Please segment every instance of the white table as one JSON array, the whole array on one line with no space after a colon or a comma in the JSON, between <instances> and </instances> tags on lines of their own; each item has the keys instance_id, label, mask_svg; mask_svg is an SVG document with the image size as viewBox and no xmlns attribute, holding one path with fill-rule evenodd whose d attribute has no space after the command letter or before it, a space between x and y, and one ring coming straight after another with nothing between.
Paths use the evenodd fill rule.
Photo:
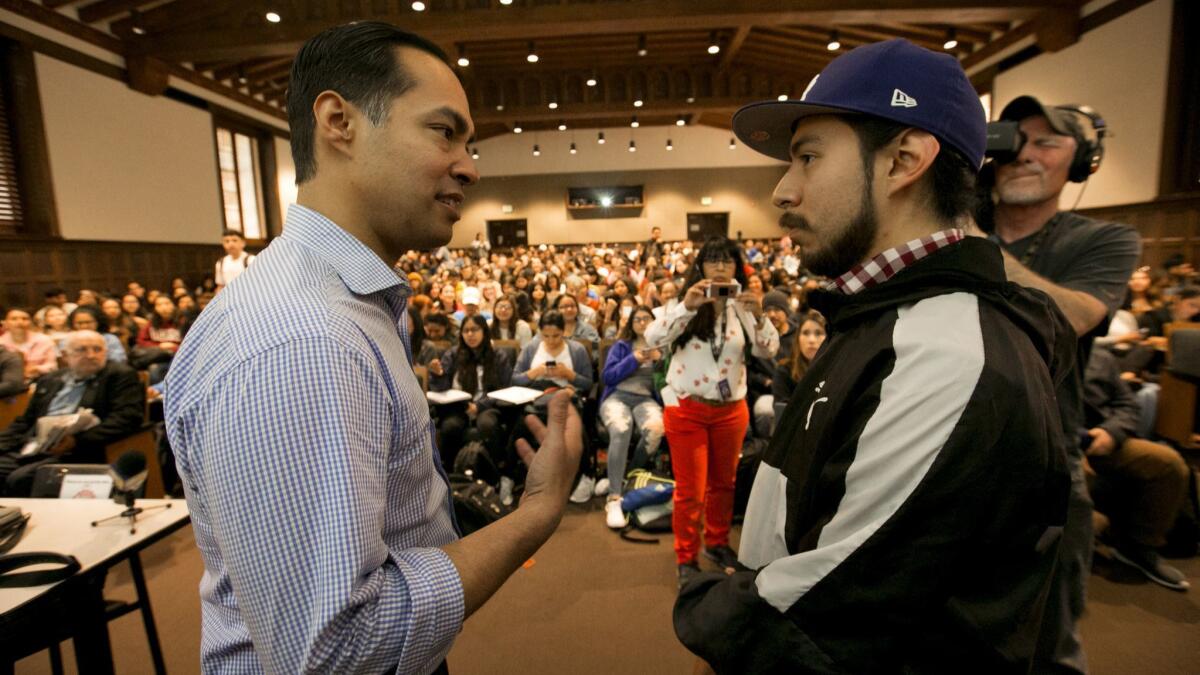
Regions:
<instances>
[{"instance_id":1,"label":"white table","mask_svg":"<svg viewBox=\"0 0 1200 675\"><path fill-rule=\"evenodd\" d=\"M161 656L138 552L186 525L190 519L186 500L151 499L137 500L136 505L142 508L170 504L170 508L157 509L138 515L136 533L131 533L127 519L117 519L93 527L91 522L122 513L126 507L110 500L70 499L0 499L0 505L15 506L32 515L23 538L10 553L48 551L75 556L82 568L72 579L34 587L0 589L0 620L19 621L24 613L38 613L39 600L46 600L58 593L73 593L72 582L101 591L108 568L124 560L130 561L139 601L121 609L120 613L141 609L157 671L162 672ZM82 673L85 658L88 662L88 671L106 671L103 662L107 656L107 671L111 671L111 656L107 643L107 621L101 596L101 616L92 618L101 621L90 638L97 639L102 635L103 644L89 643L91 653L81 653L78 636L76 640L76 656ZM4 672L5 664L0 662L0 672Z\"/></svg>"}]
</instances>

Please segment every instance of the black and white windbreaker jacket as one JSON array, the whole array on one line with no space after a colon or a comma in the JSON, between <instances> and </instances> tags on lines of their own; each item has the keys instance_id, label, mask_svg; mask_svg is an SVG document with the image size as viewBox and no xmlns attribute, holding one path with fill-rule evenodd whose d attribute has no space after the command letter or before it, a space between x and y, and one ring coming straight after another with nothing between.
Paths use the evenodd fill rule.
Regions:
<instances>
[{"instance_id":1,"label":"black and white windbreaker jacket","mask_svg":"<svg viewBox=\"0 0 1200 675\"><path fill-rule=\"evenodd\" d=\"M829 338L796 389L755 477L740 545L740 561L747 569L731 575L701 575L683 589L675 608L675 629L682 642L721 673L1023 672L1030 666L1066 509L1069 482L1055 393L1056 378L1066 375L1074 357L1075 334L1048 296L1006 282L1000 250L991 242L971 237L931 254L883 283L851 296L819 292L812 302L830 321Z\"/></svg>"}]
</instances>

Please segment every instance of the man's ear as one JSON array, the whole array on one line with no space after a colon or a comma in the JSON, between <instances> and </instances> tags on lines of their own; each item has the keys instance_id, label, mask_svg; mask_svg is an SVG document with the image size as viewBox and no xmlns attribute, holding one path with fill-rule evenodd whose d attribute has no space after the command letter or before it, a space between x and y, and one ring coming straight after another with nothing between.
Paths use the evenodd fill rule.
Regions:
<instances>
[{"instance_id":1,"label":"man's ear","mask_svg":"<svg viewBox=\"0 0 1200 675\"><path fill-rule=\"evenodd\" d=\"M896 137L889 145L890 166L887 173L887 194L890 196L916 183L928 172L940 150L940 142L931 134L920 129L909 128Z\"/></svg>"},{"instance_id":2,"label":"man's ear","mask_svg":"<svg viewBox=\"0 0 1200 675\"><path fill-rule=\"evenodd\" d=\"M317 96L313 104L314 123L314 155L320 146L324 146L336 153L344 154L348 159L352 155L352 142L359 128L361 117L357 108L347 101L338 93L331 90L326 90Z\"/></svg>"}]
</instances>

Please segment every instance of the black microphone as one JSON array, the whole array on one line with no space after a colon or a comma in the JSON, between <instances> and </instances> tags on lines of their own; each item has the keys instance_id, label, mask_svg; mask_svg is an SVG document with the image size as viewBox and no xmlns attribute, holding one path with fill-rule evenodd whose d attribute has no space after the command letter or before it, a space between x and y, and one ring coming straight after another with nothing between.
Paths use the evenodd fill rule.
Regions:
<instances>
[{"instance_id":1,"label":"black microphone","mask_svg":"<svg viewBox=\"0 0 1200 675\"><path fill-rule=\"evenodd\" d=\"M148 475L147 461L142 451L130 450L121 455L110 468L109 472L113 479L114 490L119 493L132 494L142 487Z\"/></svg>"}]
</instances>

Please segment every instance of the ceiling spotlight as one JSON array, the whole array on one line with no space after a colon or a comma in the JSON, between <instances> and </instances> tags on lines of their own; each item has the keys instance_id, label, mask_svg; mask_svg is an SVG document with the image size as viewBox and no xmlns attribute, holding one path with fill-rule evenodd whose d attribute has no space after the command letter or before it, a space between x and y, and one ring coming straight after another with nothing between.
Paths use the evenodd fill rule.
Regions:
<instances>
[{"instance_id":1,"label":"ceiling spotlight","mask_svg":"<svg viewBox=\"0 0 1200 675\"><path fill-rule=\"evenodd\" d=\"M245 74L243 67L239 66L238 69L237 81L239 85L244 85L248 83L248 79Z\"/></svg>"},{"instance_id":2,"label":"ceiling spotlight","mask_svg":"<svg viewBox=\"0 0 1200 675\"><path fill-rule=\"evenodd\" d=\"M597 143L602 145L606 142L605 138L605 134L603 131L599 132L598 131L598 136Z\"/></svg>"},{"instance_id":3,"label":"ceiling spotlight","mask_svg":"<svg viewBox=\"0 0 1200 675\"><path fill-rule=\"evenodd\" d=\"M689 96L685 99L688 104L691 104L695 102L695 97L693 96Z\"/></svg>"},{"instance_id":4,"label":"ceiling spotlight","mask_svg":"<svg viewBox=\"0 0 1200 675\"><path fill-rule=\"evenodd\" d=\"M508 6L512 4L513 0L499 0L500 4L506 6Z\"/></svg>"},{"instance_id":5,"label":"ceiling spotlight","mask_svg":"<svg viewBox=\"0 0 1200 675\"><path fill-rule=\"evenodd\" d=\"M479 159L480 155L480 154L477 147L476 147L472 149L471 153L472 159L477 160Z\"/></svg>"},{"instance_id":6,"label":"ceiling spotlight","mask_svg":"<svg viewBox=\"0 0 1200 675\"><path fill-rule=\"evenodd\" d=\"M586 79L586 86L593 87L597 86L597 79L593 76Z\"/></svg>"},{"instance_id":7,"label":"ceiling spotlight","mask_svg":"<svg viewBox=\"0 0 1200 675\"><path fill-rule=\"evenodd\" d=\"M517 125L515 125L513 129L513 133L518 134L522 133L523 129L522 128L518 123Z\"/></svg>"},{"instance_id":8,"label":"ceiling spotlight","mask_svg":"<svg viewBox=\"0 0 1200 675\"><path fill-rule=\"evenodd\" d=\"M540 148L538 144L534 144L532 153L535 157L540 156L541 153Z\"/></svg>"},{"instance_id":9,"label":"ceiling spotlight","mask_svg":"<svg viewBox=\"0 0 1200 675\"><path fill-rule=\"evenodd\" d=\"M565 131L567 130L567 126L565 122L566 121L560 121L558 128L559 131Z\"/></svg>"},{"instance_id":10,"label":"ceiling spotlight","mask_svg":"<svg viewBox=\"0 0 1200 675\"><path fill-rule=\"evenodd\" d=\"M418 0L411 3L411 8L415 11L420 12L425 11L426 7L425 3Z\"/></svg>"},{"instance_id":11,"label":"ceiling spotlight","mask_svg":"<svg viewBox=\"0 0 1200 675\"><path fill-rule=\"evenodd\" d=\"M736 143L735 138L731 137L729 145L729 150L734 150L736 147Z\"/></svg>"},{"instance_id":12,"label":"ceiling spotlight","mask_svg":"<svg viewBox=\"0 0 1200 675\"><path fill-rule=\"evenodd\" d=\"M131 29L134 34L141 35L145 35L146 33L145 29L138 25L134 25Z\"/></svg>"},{"instance_id":13,"label":"ceiling spotlight","mask_svg":"<svg viewBox=\"0 0 1200 675\"><path fill-rule=\"evenodd\" d=\"M458 49L458 54L457 65L464 68L470 66L470 61L467 56L466 48L460 45Z\"/></svg>"},{"instance_id":14,"label":"ceiling spotlight","mask_svg":"<svg viewBox=\"0 0 1200 675\"><path fill-rule=\"evenodd\" d=\"M548 107L551 110L555 110L558 108L558 104L556 101L553 101L549 102Z\"/></svg>"},{"instance_id":15,"label":"ceiling spotlight","mask_svg":"<svg viewBox=\"0 0 1200 675\"><path fill-rule=\"evenodd\" d=\"M577 154L577 149L576 144L577 143L573 142L570 145L569 152L572 156L573 155Z\"/></svg>"},{"instance_id":16,"label":"ceiling spotlight","mask_svg":"<svg viewBox=\"0 0 1200 675\"><path fill-rule=\"evenodd\" d=\"M841 48L841 44L838 38L838 31L835 29L831 31L829 41L827 44L827 50L832 51L836 51Z\"/></svg>"},{"instance_id":17,"label":"ceiling spotlight","mask_svg":"<svg viewBox=\"0 0 1200 675\"><path fill-rule=\"evenodd\" d=\"M281 16L277 13L272 11L265 14L265 17L268 22L275 23L279 23L281 20Z\"/></svg>"},{"instance_id":18,"label":"ceiling spotlight","mask_svg":"<svg viewBox=\"0 0 1200 675\"><path fill-rule=\"evenodd\" d=\"M633 107L638 108L642 107L644 103L642 99L638 98L633 101Z\"/></svg>"},{"instance_id":19,"label":"ceiling spotlight","mask_svg":"<svg viewBox=\"0 0 1200 675\"><path fill-rule=\"evenodd\" d=\"M497 112L501 112L504 110L504 106L502 103L496 105L496 110Z\"/></svg>"},{"instance_id":20,"label":"ceiling spotlight","mask_svg":"<svg viewBox=\"0 0 1200 675\"><path fill-rule=\"evenodd\" d=\"M647 55L646 38L644 34L641 34L638 39L637 54L639 57L643 57Z\"/></svg>"},{"instance_id":21,"label":"ceiling spotlight","mask_svg":"<svg viewBox=\"0 0 1200 675\"><path fill-rule=\"evenodd\" d=\"M956 38L956 28L950 28L947 34L947 38L943 45L944 50L951 50L958 46L958 42Z\"/></svg>"},{"instance_id":22,"label":"ceiling spotlight","mask_svg":"<svg viewBox=\"0 0 1200 675\"><path fill-rule=\"evenodd\" d=\"M634 140L630 140L628 151L631 153L633 153L637 151L636 144Z\"/></svg>"},{"instance_id":23,"label":"ceiling spotlight","mask_svg":"<svg viewBox=\"0 0 1200 675\"><path fill-rule=\"evenodd\" d=\"M687 120L683 118L683 115L680 115L675 121L675 126L680 127L687 125Z\"/></svg>"},{"instance_id":24,"label":"ceiling spotlight","mask_svg":"<svg viewBox=\"0 0 1200 675\"><path fill-rule=\"evenodd\" d=\"M666 142L666 150L668 151L672 151L673 149L673 145L672 141L669 137Z\"/></svg>"},{"instance_id":25,"label":"ceiling spotlight","mask_svg":"<svg viewBox=\"0 0 1200 675\"><path fill-rule=\"evenodd\" d=\"M630 127L634 128L638 128L640 126L638 120L636 116L633 116Z\"/></svg>"},{"instance_id":26,"label":"ceiling spotlight","mask_svg":"<svg viewBox=\"0 0 1200 675\"><path fill-rule=\"evenodd\" d=\"M714 31L710 33L709 45L707 49L708 54L713 55L719 53L720 47L717 38L717 33Z\"/></svg>"},{"instance_id":27,"label":"ceiling spotlight","mask_svg":"<svg viewBox=\"0 0 1200 675\"><path fill-rule=\"evenodd\" d=\"M132 24L131 31L137 35L145 35L146 31L142 24L142 17L140 11L133 9L130 12L130 17Z\"/></svg>"},{"instance_id":28,"label":"ceiling spotlight","mask_svg":"<svg viewBox=\"0 0 1200 675\"><path fill-rule=\"evenodd\" d=\"M786 94L780 94L777 98L778 101L787 101L788 99L788 95Z\"/></svg>"},{"instance_id":29,"label":"ceiling spotlight","mask_svg":"<svg viewBox=\"0 0 1200 675\"><path fill-rule=\"evenodd\" d=\"M530 41L528 44L528 54L526 58L528 63L538 63L539 58L535 51L534 42Z\"/></svg>"}]
</instances>

